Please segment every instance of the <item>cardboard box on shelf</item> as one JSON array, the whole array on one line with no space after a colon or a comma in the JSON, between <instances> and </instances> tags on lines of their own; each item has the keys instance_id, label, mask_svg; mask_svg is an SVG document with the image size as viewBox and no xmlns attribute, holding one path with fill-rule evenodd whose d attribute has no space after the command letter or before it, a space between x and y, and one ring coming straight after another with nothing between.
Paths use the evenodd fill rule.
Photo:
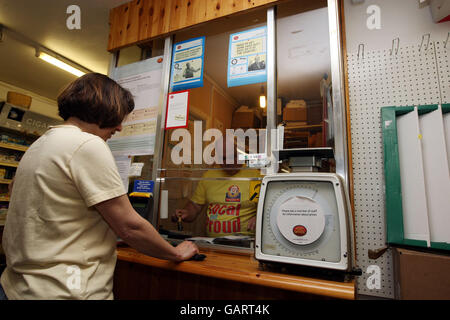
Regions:
<instances>
[{"instance_id":1,"label":"cardboard box on shelf","mask_svg":"<svg viewBox=\"0 0 450 320\"><path fill-rule=\"evenodd\" d=\"M285 108L283 112L283 120L286 121L306 121L307 119L307 115L306 108Z\"/></svg>"},{"instance_id":2,"label":"cardboard box on shelf","mask_svg":"<svg viewBox=\"0 0 450 320\"><path fill-rule=\"evenodd\" d=\"M242 129L251 128L259 128L260 124L260 120L256 111L256 110L247 106L242 106L236 110L233 115L232 122L232 127L233 129L237 129L242 128Z\"/></svg>"},{"instance_id":3,"label":"cardboard box on shelf","mask_svg":"<svg viewBox=\"0 0 450 320\"><path fill-rule=\"evenodd\" d=\"M286 121L307 121L307 106L305 101L303 100L291 100L286 106L283 111L283 120Z\"/></svg>"},{"instance_id":4,"label":"cardboard box on shelf","mask_svg":"<svg viewBox=\"0 0 450 320\"><path fill-rule=\"evenodd\" d=\"M291 108L302 107L306 108L307 105L305 100L291 100L286 104L286 108Z\"/></svg>"},{"instance_id":5,"label":"cardboard box on shelf","mask_svg":"<svg viewBox=\"0 0 450 320\"><path fill-rule=\"evenodd\" d=\"M319 147L323 147L324 145L323 141L322 140L322 132L318 132L314 133L310 133L309 137L308 138L308 147L312 148Z\"/></svg>"},{"instance_id":6,"label":"cardboard box on shelf","mask_svg":"<svg viewBox=\"0 0 450 320\"><path fill-rule=\"evenodd\" d=\"M450 255L425 252L392 247L394 266L395 293L396 299L407 300L450 300Z\"/></svg>"},{"instance_id":7,"label":"cardboard box on shelf","mask_svg":"<svg viewBox=\"0 0 450 320\"><path fill-rule=\"evenodd\" d=\"M31 105L32 97L20 93L9 91L7 93L7 103L9 103L13 105L29 109Z\"/></svg>"}]
</instances>

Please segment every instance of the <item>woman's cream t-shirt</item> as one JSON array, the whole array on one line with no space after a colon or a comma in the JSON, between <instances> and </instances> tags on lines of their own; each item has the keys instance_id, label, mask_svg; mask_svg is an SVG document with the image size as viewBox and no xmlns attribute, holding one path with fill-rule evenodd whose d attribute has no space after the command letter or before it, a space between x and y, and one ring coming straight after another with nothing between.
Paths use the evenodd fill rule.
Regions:
<instances>
[{"instance_id":1,"label":"woman's cream t-shirt","mask_svg":"<svg viewBox=\"0 0 450 320\"><path fill-rule=\"evenodd\" d=\"M126 194L125 190L109 147L100 137L81 131L77 126L63 125L53 127L31 145L23 157L16 172L2 243L7 259L7 267L1 277L1 283L9 299L112 299L113 274L116 261L116 236L93 205Z\"/></svg>"}]
</instances>

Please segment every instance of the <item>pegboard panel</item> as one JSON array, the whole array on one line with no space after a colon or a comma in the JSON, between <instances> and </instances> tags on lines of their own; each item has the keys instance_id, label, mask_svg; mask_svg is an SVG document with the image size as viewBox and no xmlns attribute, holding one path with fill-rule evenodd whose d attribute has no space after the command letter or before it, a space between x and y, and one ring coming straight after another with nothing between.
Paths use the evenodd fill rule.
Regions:
<instances>
[{"instance_id":1,"label":"pegboard panel","mask_svg":"<svg viewBox=\"0 0 450 320\"><path fill-rule=\"evenodd\" d=\"M404 106L426 104L439 104L443 94L448 96L448 58L444 55L448 52L433 42L419 45L367 52L362 49L347 55L352 152L357 258L357 266L363 270L363 275L357 279L358 294L388 298L394 298L395 291L393 274L394 268L390 250L374 261L368 257L368 251L386 247L385 222L384 172L381 120L381 106ZM437 67L446 63L446 72ZM446 81L447 88L443 90L441 80Z\"/></svg>"},{"instance_id":2,"label":"pegboard panel","mask_svg":"<svg viewBox=\"0 0 450 320\"><path fill-rule=\"evenodd\" d=\"M439 71L440 89L441 87L442 104L450 103L450 40L447 40L447 42L436 42L436 50L437 62Z\"/></svg>"}]
</instances>

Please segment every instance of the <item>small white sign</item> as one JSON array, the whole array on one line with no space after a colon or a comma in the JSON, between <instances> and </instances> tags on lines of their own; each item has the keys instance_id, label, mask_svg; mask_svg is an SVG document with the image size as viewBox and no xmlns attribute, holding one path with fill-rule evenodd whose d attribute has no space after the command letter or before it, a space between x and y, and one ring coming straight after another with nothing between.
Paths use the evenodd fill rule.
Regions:
<instances>
[{"instance_id":1,"label":"small white sign","mask_svg":"<svg viewBox=\"0 0 450 320\"><path fill-rule=\"evenodd\" d=\"M140 177L142 173L142 168L143 170L144 163L132 163L129 172L129 176Z\"/></svg>"},{"instance_id":2,"label":"small white sign","mask_svg":"<svg viewBox=\"0 0 450 320\"><path fill-rule=\"evenodd\" d=\"M259 154L239 154L238 159L242 161L243 160L263 160L267 159L267 155L265 153L261 153Z\"/></svg>"},{"instance_id":3,"label":"small white sign","mask_svg":"<svg viewBox=\"0 0 450 320\"><path fill-rule=\"evenodd\" d=\"M166 130L169 129L182 128L186 128L188 124L189 100L189 90L184 91L174 92L168 95L167 111L166 116Z\"/></svg>"}]
</instances>

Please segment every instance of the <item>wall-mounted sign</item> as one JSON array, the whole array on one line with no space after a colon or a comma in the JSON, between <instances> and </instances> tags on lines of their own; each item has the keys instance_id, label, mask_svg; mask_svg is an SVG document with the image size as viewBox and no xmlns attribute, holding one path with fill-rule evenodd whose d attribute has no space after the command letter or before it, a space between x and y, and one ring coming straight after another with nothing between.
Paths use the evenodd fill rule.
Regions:
<instances>
[{"instance_id":1,"label":"wall-mounted sign","mask_svg":"<svg viewBox=\"0 0 450 320\"><path fill-rule=\"evenodd\" d=\"M0 127L7 128L17 131L21 133L26 133L30 134L41 135L45 133L49 126L52 126L62 124L64 121L56 119L28 110L26 110L8 103L2 102L0 105Z\"/></svg>"},{"instance_id":2,"label":"wall-mounted sign","mask_svg":"<svg viewBox=\"0 0 450 320\"><path fill-rule=\"evenodd\" d=\"M182 128L186 128L188 124L189 106L189 90L184 90L186 91L174 92L168 95L167 109L166 116L166 123L165 128L168 129Z\"/></svg>"},{"instance_id":3,"label":"wall-mounted sign","mask_svg":"<svg viewBox=\"0 0 450 320\"><path fill-rule=\"evenodd\" d=\"M148 180L135 180L134 183L133 188L133 192L144 193L152 193L154 188L154 181Z\"/></svg>"},{"instance_id":4,"label":"wall-mounted sign","mask_svg":"<svg viewBox=\"0 0 450 320\"><path fill-rule=\"evenodd\" d=\"M228 61L228 72L227 81L228 87L239 86L249 84L259 83L267 81L267 68L266 64L267 54L267 27L261 27L250 30L233 34L230 35Z\"/></svg>"},{"instance_id":5,"label":"wall-mounted sign","mask_svg":"<svg viewBox=\"0 0 450 320\"><path fill-rule=\"evenodd\" d=\"M204 51L205 37L201 37L185 41L174 44L172 60L171 75L170 87L171 91L180 91L203 86L203 71Z\"/></svg>"}]
</instances>

